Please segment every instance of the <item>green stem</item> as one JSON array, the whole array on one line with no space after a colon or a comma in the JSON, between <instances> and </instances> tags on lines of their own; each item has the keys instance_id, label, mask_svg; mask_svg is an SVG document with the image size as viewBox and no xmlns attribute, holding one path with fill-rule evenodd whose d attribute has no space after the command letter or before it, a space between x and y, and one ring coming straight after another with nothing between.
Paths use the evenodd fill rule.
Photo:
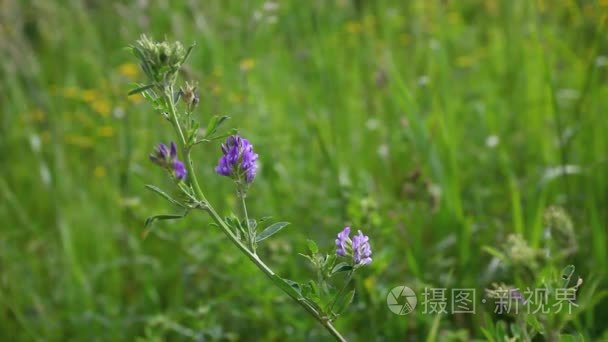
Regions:
<instances>
[{"instance_id":1,"label":"green stem","mask_svg":"<svg viewBox=\"0 0 608 342\"><path fill-rule=\"evenodd\" d=\"M250 250L255 254L256 254L255 236L255 232L252 229L249 220L247 208L245 199L246 197L244 193L242 193L239 189L238 196L241 200L241 203L244 216L246 222L246 226L249 237L250 246Z\"/></svg>"},{"instance_id":2,"label":"green stem","mask_svg":"<svg viewBox=\"0 0 608 342\"><path fill-rule=\"evenodd\" d=\"M212 219L237 248L241 250L272 282L301 306L310 314L338 341L346 342L346 340L335 328L329 320L322 316L312 307L296 294L287 290L279 283L284 281L271 270L255 253L251 251L240 241L207 200L202 191L198 182L190 155L190 151L185 137L182 131L177 115L172 93L174 88L170 86L170 94L165 94L165 100L169 103L170 117L171 121L179 136L179 141L180 149L184 156L184 160L188 173L188 178L198 198L207 206L203 209L208 212ZM248 219L246 216L247 223L249 227Z\"/></svg>"},{"instance_id":3,"label":"green stem","mask_svg":"<svg viewBox=\"0 0 608 342\"><path fill-rule=\"evenodd\" d=\"M278 282L284 281L278 277L257 255L247 249L247 248L234 234L217 213L211 205L208 202L206 209L215 223L220 227L228 238L265 274L266 274L271 281L281 289L308 312L318 321L335 337L337 341L346 341L330 322L319 314L316 310L308 305L295 294L285 290Z\"/></svg>"}]
</instances>

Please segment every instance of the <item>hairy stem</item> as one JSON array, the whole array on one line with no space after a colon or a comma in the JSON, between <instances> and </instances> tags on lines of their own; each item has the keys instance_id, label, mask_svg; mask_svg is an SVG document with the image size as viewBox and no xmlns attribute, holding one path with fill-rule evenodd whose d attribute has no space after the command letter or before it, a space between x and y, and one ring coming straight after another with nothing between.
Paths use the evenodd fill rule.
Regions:
<instances>
[{"instance_id":1,"label":"hairy stem","mask_svg":"<svg viewBox=\"0 0 608 342\"><path fill-rule=\"evenodd\" d=\"M253 249L251 251L241 242L207 200L198 182L194 169L190 154L190 150L178 119L176 109L176 105L173 98L173 87L171 86L168 92L170 94L164 94L165 99L169 107L171 121L178 134L180 149L183 155L188 173L188 178L199 200L205 204L204 210L208 212L212 219L237 248L241 250L272 282L301 306L310 314L338 341L346 341L346 339L339 333L328 319L324 317L312 307L300 296L294 291L286 290L284 284L279 283L284 281L271 270L255 253ZM248 218L244 201L244 197L242 197L244 211L249 233L250 231Z\"/></svg>"}]
</instances>

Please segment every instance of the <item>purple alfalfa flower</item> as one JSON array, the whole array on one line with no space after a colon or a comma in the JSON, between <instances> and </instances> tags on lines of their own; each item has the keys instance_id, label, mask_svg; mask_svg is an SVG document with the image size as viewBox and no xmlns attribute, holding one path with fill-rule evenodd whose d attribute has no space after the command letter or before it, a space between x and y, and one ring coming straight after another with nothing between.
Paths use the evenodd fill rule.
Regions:
<instances>
[{"instance_id":1,"label":"purple alfalfa flower","mask_svg":"<svg viewBox=\"0 0 608 342\"><path fill-rule=\"evenodd\" d=\"M372 254L371 247L369 243L369 237L365 235L359 230L357 235L354 235L352 241L350 238L350 227L346 227L340 232L339 232L335 241L336 245L336 254L339 256L352 256L354 265L357 266L361 266L369 264L372 262L371 255Z\"/></svg>"},{"instance_id":2,"label":"purple alfalfa flower","mask_svg":"<svg viewBox=\"0 0 608 342\"><path fill-rule=\"evenodd\" d=\"M257 163L258 155L253 151L253 147L248 140L237 135L234 135L227 138L226 142L221 147L223 154L219 161L215 171L221 175L231 177L238 181L244 176L246 183L252 183L256 175L258 166Z\"/></svg>"},{"instance_id":3,"label":"purple alfalfa flower","mask_svg":"<svg viewBox=\"0 0 608 342\"><path fill-rule=\"evenodd\" d=\"M372 254L371 247L369 243L369 237L364 235L359 229L357 236L356 234L352 240L353 257L356 265L366 265L372 263L371 254Z\"/></svg>"},{"instance_id":4,"label":"purple alfalfa flower","mask_svg":"<svg viewBox=\"0 0 608 342\"><path fill-rule=\"evenodd\" d=\"M178 180L182 180L186 178L187 174L187 171L184 164L177 157L177 147L175 143L171 142L168 146L162 143L158 144L153 154L151 153L149 157L151 161L160 166L171 171Z\"/></svg>"},{"instance_id":5,"label":"purple alfalfa flower","mask_svg":"<svg viewBox=\"0 0 608 342\"><path fill-rule=\"evenodd\" d=\"M350 227L345 227L342 231L337 234L337 237L335 241L336 245L336 254L339 256L345 256L348 254L347 251L347 247L349 247L352 242L349 237L350 231Z\"/></svg>"}]
</instances>

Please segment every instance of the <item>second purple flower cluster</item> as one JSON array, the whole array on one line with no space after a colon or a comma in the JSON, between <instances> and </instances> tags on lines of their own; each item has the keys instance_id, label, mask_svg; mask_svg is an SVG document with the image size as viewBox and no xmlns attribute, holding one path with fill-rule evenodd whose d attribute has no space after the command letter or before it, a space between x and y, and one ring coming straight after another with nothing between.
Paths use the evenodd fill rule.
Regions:
<instances>
[{"instance_id":1,"label":"second purple flower cluster","mask_svg":"<svg viewBox=\"0 0 608 342\"><path fill-rule=\"evenodd\" d=\"M216 168L216 172L221 175L230 177L238 181L244 177L245 181L249 184L252 183L256 175L258 166L257 163L258 155L254 153L252 144L248 140L237 135L234 135L227 138L226 143L221 146L223 154Z\"/></svg>"},{"instance_id":2,"label":"second purple flower cluster","mask_svg":"<svg viewBox=\"0 0 608 342\"><path fill-rule=\"evenodd\" d=\"M350 227L345 227L337 236L336 241L336 254L340 256L352 256L353 260L355 266L359 265L363 266L372 263L371 253L372 255L371 247L369 243L369 237L365 235L364 236L360 229L357 234L353 236L352 241L350 238Z\"/></svg>"}]
</instances>

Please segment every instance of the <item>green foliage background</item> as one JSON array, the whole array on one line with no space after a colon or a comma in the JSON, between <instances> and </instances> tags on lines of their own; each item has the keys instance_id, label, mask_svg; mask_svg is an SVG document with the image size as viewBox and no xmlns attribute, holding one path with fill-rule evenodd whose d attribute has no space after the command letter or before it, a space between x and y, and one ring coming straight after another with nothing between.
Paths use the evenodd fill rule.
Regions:
<instances>
[{"instance_id":1,"label":"green foliage background","mask_svg":"<svg viewBox=\"0 0 608 342\"><path fill-rule=\"evenodd\" d=\"M566 261L587 281L606 287L608 198L607 156L608 60L608 1L387 1L184 1L83 1L6 0L0 3L0 302L0 340L179 340L202 339L275 340L328 340L326 332L260 274L200 213L177 223L159 223L146 240L141 237L146 216L176 210L143 187L151 183L171 188L161 171L146 160L155 143L170 139L170 129L144 101L125 96L132 83L144 79L125 48L142 34L197 44L183 75L199 82L201 101L197 115L204 121L213 114L231 115L230 124L251 140L260 156L261 170L249 195L251 215L293 222L259 250L281 276L303 281L312 274L298 253L306 250L306 237L320 241L321 248L332 249L335 234L347 224L363 230L371 237L375 263L357 276L355 303L336 324L349 340L415 340L483 337L480 329L499 319L479 304L477 315L393 315L386 306L386 295L392 287L474 287L479 295L493 281L513 282L506 271L496 270L483 246L501 246L511 232L521 234L534 249L543 247L543 213L549 205L561 205L571 214L580 249ZM195 150L202 186L223 213L235 207L232 183L212 172L221 152L216 144ZM566 331L592 340L607 336L608 310L598 300L567 326Z\"/></svg>"}]
</instances>

